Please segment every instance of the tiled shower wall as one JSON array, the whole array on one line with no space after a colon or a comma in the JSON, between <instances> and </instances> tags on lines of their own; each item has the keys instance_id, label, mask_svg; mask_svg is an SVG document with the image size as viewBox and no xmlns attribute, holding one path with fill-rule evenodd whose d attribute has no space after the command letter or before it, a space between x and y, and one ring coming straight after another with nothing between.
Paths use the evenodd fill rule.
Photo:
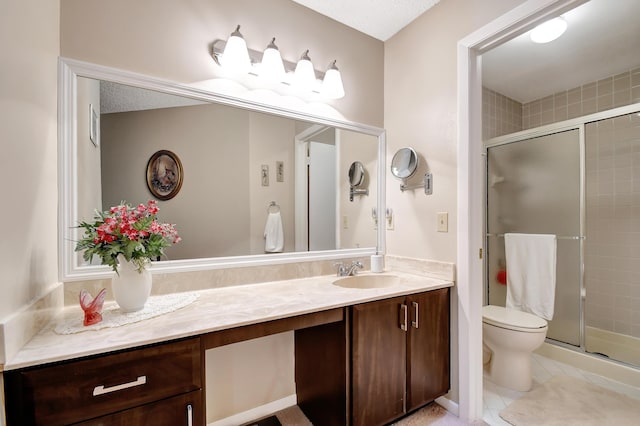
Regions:
<instances>
[{"instance_id":1,"label":"tiled shower wall","mask_svg":"<svg viewBox=\"0 0 640 426\"><path fill-rule=\"evenodd\" d=\"M585 248L586 325L640 338L640 112L586 124L586 233L587 237Z\"/></svg>"},{"instance_id":2,"label":"tiled shower wall","mask_svg":"<svg viewBox=\"0 0 640 426\"><path fill-rule=\"evenodd\" d=\"M527 129L607 110L618 107L640 102L640 68L631 70L565 91L537 100L522 105L522 129Z\"/></svg>"},{"instance_id":3,"label":"tiled shower wall","mask_svg":"<svg viewBox=\"0 0 640 426\"><path fill-rule=\"evenodd\" d=\"M483 112L483 140L519 131L590 114L622 106L640 102L640 67L631 70L549 96L523 104L492 90L483 87L482 98Z\"/></svg>"},{"instance_id":4,"label":"tiled shower wall","mask_svg":"<svg viewBox=\"0 0 640 426\"><path fill-rule=\"evenodd\" d=\"M498 136L516 132L522 130L522 104L516 101L490 89L483 87L482 96L482 103L483 123L482 127L484 140Z\"/></svg>"}]
</instances>

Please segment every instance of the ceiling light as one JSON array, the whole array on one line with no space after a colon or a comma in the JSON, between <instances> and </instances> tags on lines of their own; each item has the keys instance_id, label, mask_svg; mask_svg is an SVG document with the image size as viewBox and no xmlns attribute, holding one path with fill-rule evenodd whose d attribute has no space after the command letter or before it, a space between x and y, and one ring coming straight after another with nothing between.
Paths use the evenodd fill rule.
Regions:
<instances>
[{"instance_id":1,"label":"ceiling light","mask_svg":"<svg viewBox=\"0 0 640 426\"><path fill-rule=\"evenodd\" d=\"M260 65L259 76L269 81L278 83L283 81L285 74L285 70L281 56L278 48L275 44L275 37L274 37L263 52L262 60Z\"/></svg>"},{"instance_id":2,"label":"ceiling light","mask_svg":"<svg viewBox=\"0 0 640 426\"><path fill-rule=\"evenodd\" d=\"M345 94L340 72L339 71L336 65L335 59L330 65L325 74L322 84L321 95L329 99L338 99L343 98Z\"/></svg>"},{"instance_id":3,"label":"ceiling light","mask_svg":"<svg viewBox=\"0 0 640 426\"><path fill-rule=\"evenodd\" d=\"M240 31L240 25L238 25L235 31L231 33L220 59L220 63L224 68L236 73L248 73L251 69L251 62L245 41Z\"/></svg>"},{"instance_id":4,"label":"ceiling light","mask_svg":"<svg viewBox=\"0 0 640 426\"><path fill-rule=\"evenodd\" d=\"M567 27L567 23L562 17L557 17L543 23L534 28L531 32L530 35L531 40L536 43L547 43L556 39L562 35L565 31Z\"/></svg>"}]
</instances>

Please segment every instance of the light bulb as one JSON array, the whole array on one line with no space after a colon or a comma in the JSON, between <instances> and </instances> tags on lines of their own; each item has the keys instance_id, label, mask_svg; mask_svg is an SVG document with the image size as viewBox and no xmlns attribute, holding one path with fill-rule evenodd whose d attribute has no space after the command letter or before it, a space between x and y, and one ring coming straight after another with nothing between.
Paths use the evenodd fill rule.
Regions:
<instances>
[{"instance_id":1,"label":"light bulb","mask_svg":"<svg viewBox=\"0 0 640 426\"><path fill-rule=\"evenodd\" d=\"M259 75L266 80L273 82L283 82L285 71L281 56L278 48L275 44L275 38L273 38L264 51L259 70Z\"/></svg>"},{"instance_id":2,"label":"light bulb","mask_svg":"<svg viewBox=\"0 0 640 426\"><path fill-rule=\"evenodd\" d=\"M251 69L251 61L248 52L246 43L240 31L240 25L238 25L235 31L231 33L230 37L227 41L224 51L220 59L221 66L235 73L242 74L248 73Z\"/></svg>"},{"instance_id":3,"label":"light bulb","mask_svg":"<svg viewBox=\"0 0 640 426\"><path fill-rule=\"evenodd\" d=\"M345 96L345 94L340 72L339 71L336 65L336 61L334 60L326 71L322 84L321 94L325 97L329 99L339 99Z\"/></svg>"},{"instance_id":4,"label":"light bulb","mask_svg":"<svg viewBox=\"0 0 640 426\"><path fill-rule=\"evenodd\" d=\"M531 32L530 35L531 40L536 43L547 43L556 39L562 35L565 31L567 27L567 23L562 17L557 17L543 23L534 28Z\"/></svg>"},{"instance_id":5,"label":"light bulb","mask_svg":"<svg viewBox=\"0 0 640 426\"><path fill-rule=\"evenodd\" d=\"M309 91L313 90L316 83L315 71L308 55L309 50L306 50L301 57L297 63L294 73L293 85L297 88L301 90L305 90Z\"/></svg>"}]
</instances>

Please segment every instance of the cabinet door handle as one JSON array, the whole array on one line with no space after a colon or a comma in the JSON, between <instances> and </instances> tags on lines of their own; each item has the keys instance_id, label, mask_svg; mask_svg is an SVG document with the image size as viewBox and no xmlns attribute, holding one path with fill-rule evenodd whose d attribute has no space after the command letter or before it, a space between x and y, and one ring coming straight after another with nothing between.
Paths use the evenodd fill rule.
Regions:
<instances>
[{"instance_id":1,"label":"cabinet door handle","mask_svg":"<svg viewBox=\"0 0 640 426\"><path fill-rule=\"evenodd\" d=\"M96 386L93 391L93 396L97 396L114 392L129 388L146 384L146 375L144 376L140 376L134 381L114 386L110 387L105 387L104 385Z\"/></svg>"},{"instance_id":2,"label":"cabinet door handle","mask_svg":"<svg viewBox=\"0 0 640 426\"><path fill-rule=\"evenodd\" d=\"M419 306L417 302L412 302L412 305L414 309L414 318L412 321L412 326L417 329L419 328Z\"/></svg>"},{"instance_id":3,"label":"cabinet door handle","mask_svg":"<svg viewBox=\"0 0 640 426\"><path fill-rule=\"evenodd\" d=\"M407 331L408 329L408 309L407 305L401 303L400 308L400 327L403 331Z\"/></svg>"},{"instance_id":4,"label":"cabinet door handle","mask_svg":"<svg viewBox=\"0 0 640 426\"><path fill-rule=\"evenodd\" d=\"M193 409L191 404L188 404L187 407L187 426L192 426L193 424Z\"/></svg>"}]
</instances>

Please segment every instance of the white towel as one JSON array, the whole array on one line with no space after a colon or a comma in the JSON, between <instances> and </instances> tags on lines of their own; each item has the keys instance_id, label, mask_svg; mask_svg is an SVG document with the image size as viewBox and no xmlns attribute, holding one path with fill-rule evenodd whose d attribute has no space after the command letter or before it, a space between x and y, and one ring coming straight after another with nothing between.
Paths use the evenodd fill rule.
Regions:
<instances>
[{"instance_id":1,"label":"white towel","mask_svg":"<svg viewBox=\"0 0 640 426\"><path fill-rule=\"evenodd\" d=\"M265 252L269 252L273 253L282 252L284 247L284 242L283 227L280 212L269 213L265 227L264 233L265 241Z\"/></svg>"},{"instance_id":2,"label":"white towel","mask_svg":"<svg viewBox=\"0 0 640 426\"><path fill-rule=\"evenodd\" d=\"M547 320L552 320L554 312L556 277L556 265L557 247L555 235L535 234L505 234L505 243L507 274L507 294L506 307L534 314Z\"/></svg>"}]
</instances>

